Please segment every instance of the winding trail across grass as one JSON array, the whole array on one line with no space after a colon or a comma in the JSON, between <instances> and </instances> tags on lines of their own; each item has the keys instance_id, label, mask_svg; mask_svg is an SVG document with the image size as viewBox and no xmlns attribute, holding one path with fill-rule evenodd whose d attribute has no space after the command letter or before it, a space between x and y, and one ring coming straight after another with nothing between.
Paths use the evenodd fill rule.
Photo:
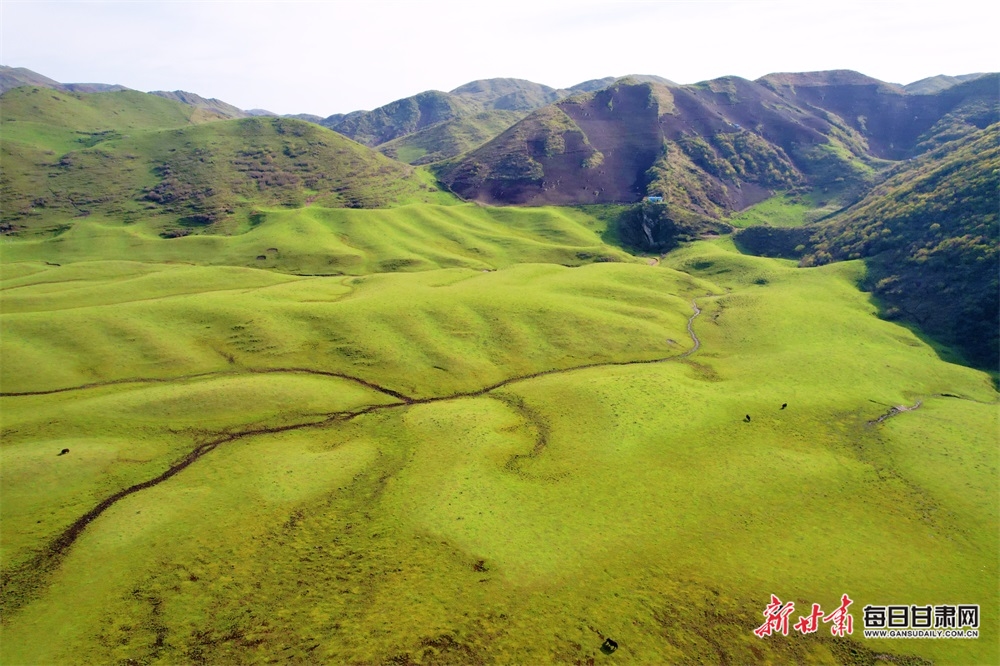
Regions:
<instances>
[{"instance_id":1,"label":"winding trail across grass","mask_svg":"<svg viewBox=\"0 0 1000 666\"><path fill-rule=\"evenodd\" d=\"M182 458L155 477L120 490L107 497L77 519L35 556L28 561L3 573L0 579L0 612L7 616L25 604L44 584L45 578L57 568L71 547L90 523L122 499L166 481L221 445L252 436L274 434L309 428L324 427L339 421L344 422L360 416L382 410L482 396L506 386L548 375L563 374L593 368L654 364L686 358L697 351L701 344L693 328L693 320L703 312L692 300L693 313L687 321L687 329L693 343L692 348L679 355L656 359L593 363L561 369L553 369L509 378L478 390L428 398L413 398L359 378L339 373L302 369L247 370L242 372L259 374L278 373L304 373L335 377L351 381L396 398L399 402L373 405L353 411L339 411L328 414L317 420L278 426L260 426L234 432L222 433L211 439L200 443ZM161 383L206 377L220 374L234 375L240 372L195 374L171 379L140 379L116 380L48 391L0 394L5 397L40 395L129 383ZM544 446L545 434L540 432L540 440Z\"/></svg>"},{"instance_id":2,"label":"winding trail across grass","mask_svg":"<svg viewBox=\"0 0 1000 666\"><path fill-rule=\"evenodd\" d=\"M0 397L19 397L48 395L124 384L159 383L169 383L214 377L238 376L248 374L307 374L338 378L346 380L406 402L412 402L413 399L401 393L355 376L342 373L317 370L306 368L266 368L262 369L246 368L240 370L208 372L165 378L127 378L90 383L69 387L45 390L20 392L0 392Z\"/></svg>"},{"instance_id":3,"label":"winding trail across grass","mask_svg":"<svg viewBox=\"0 0 1000 666\"><path fill-rule=\"evenodd\" d=\"M876 419L868 421L868 425L875 425L881 423L890 418L904 412L915 410L922 406L922 401L918 400L912 407L906 407L905 405L895 406Z\"/></svg>"},{"instance_id":4,"label":"winding trail across grass","mask_svg":"<svg viewBox=\"0 0 1000 666\"><path fill-rule=\"evenodd\" d=\"M693 320L702 313L696 302L692 300L691 305L694 312L687 322L687 330L693 342L693 348L682 354L677 358L684 358L693 354L700 349L701 343L693 329Z\"/></svg>"}]
</instances>

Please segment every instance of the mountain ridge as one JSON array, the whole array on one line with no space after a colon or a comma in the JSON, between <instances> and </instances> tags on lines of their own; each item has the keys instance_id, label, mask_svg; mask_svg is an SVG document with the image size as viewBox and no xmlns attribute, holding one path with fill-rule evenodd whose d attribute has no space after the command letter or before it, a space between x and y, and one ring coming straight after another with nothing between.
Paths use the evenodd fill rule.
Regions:
<instances>
[{"instance_id":1,"label":"mountain ridge","mask_svg":"<svg viewBox=\"0 0 1000 666\"><path fill-rule=\"evenodd\" d=\"M769 196L779 189L801 184L843 190L847 200L872 184L877 170L889 160L905 159L921 154L938 141L988 126L1000 116L1000 103L994 94L1000 80L997 74L974 78L932 94L917 95L851 71L768 76L755 82L733 76L674 88L654 83L633 83L624 78L609 88L558 101L553 106L568 115L576 127L547 126L557 115L534 113L488 144L438 167L439 177L460 196L485 203L535 205L545 204L632 203L647 195L672 197L664 179L683 184L686 193L699 192L698 201L684 204L691 210L716 219ZM609 155L613 161L627 157L627 164L597 168ZM743 192L747 185L765 188L760 191ZM523 168L511 170L514 159Z\"/></svg>"}]
</instances>

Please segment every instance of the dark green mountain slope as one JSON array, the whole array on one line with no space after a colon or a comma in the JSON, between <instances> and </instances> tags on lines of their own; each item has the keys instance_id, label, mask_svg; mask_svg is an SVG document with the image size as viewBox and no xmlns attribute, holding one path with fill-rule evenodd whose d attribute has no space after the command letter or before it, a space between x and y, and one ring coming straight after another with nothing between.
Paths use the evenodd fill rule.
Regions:
<instances>
[{"instance_id":1,"label":"dark green mountain slope","mask_svg":"<svg viewBox=\"0 0 1000 666\"><path fill-rule=\"evenodd\" d=\"M455 156L492 138L521 118L527 111L544 106L569 94L543 85L520 79L497 78L470 82L450 92L430 91L395 101L371 111L361 111L331 116L322 121L324 125L367 146L387 146L383 152L408 163L421 164Z\"/></svg>"},{"instance_id":2,"label":"dark green mountain slope","mask_svg":"<svg viewBox=\"0 0 1000 666\"><path fill-rule=\"evenodd\" d=\"M1000 326L998 304L1000 297L1000 226L998 222L998 196L1000 192L1000 123L952 146L945 146L909 164L876 188L859 203L824 226L815 234L811 251L805 258L804 265L839 259L869 257L869 287L885 303L887 316L915 322L925 331L963 350L971 361L986 367L997 368Z\"/></svg>"},{"instance_id":3,"label":"dark green mountain slope","mask_svg":"<svg viewBox=\"0 0 1000 666\"><path fill-rule=\"evenodd\" d=\"M998 195L1000 191L1000 122L896 167L886 180L866 195L860 202L823 223L798 229L750 228L737 235L738 243L756 254L801 256L803 265L816 265L838 260L864 258L869 266L868 286L883 303L885 316L913 322L927 333L962 350L971 363L997 369L1000 289L1000 227L998 223Z\"/></svg>"}]
</instances>

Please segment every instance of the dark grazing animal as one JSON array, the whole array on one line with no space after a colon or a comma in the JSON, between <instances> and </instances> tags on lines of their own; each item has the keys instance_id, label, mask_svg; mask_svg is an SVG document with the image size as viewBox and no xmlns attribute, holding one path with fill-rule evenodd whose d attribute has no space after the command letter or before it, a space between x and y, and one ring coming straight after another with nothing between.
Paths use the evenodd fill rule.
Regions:
<instances>
[{"instance_id":1,"label":"dark grazing animal","mask_svg":"<svg viewBox=\"0 0 1000 666\"><path fill-rule=\"evenodd\" d=\"M61 452L56 456L61 456L69 453L71 451L67 448L65 448L61 450Z\"/></svg>"},{"instance_id":2,"label":"dark grazing animal","mask_svg":"<svg viewBox=\"0 0 1000 666\"><path fill-rule=\"evenodd\" d=\"M749 414L748 413L745 417L744 421L746 422L750 422L751 420L751 418Z\"/></svg>"},{"instance_id":3,"label":"dark grazing animal","mask_svg":"<svg viewBox=\"0 0 1000 666\"><path fill-rule=\"evenodd\" d=\"M787 407L787 403L783 403L780 409L783 410Z\"/></svg>"},{"instance_id":4,"label":"dark grazing animal","mask_svg":"<svg viewBox=\"0 0 1000 666\"><path fill-rule=\"evenodd\" d=\"M603 644L601 648L602 651L609 654L615 651L618 647L618 643L611 638L607 638Z\"/></svg>"}]
</instances>

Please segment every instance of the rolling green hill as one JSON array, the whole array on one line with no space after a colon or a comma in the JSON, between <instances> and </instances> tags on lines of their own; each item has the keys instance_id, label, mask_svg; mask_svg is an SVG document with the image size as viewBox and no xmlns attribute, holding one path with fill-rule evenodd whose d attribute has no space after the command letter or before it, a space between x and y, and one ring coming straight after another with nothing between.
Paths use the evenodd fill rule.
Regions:
<instances>
[{"instance_id":1,"label":"rolling green hill","mask_svg":"<svg viewBox=\"0 0 1000 666\"><path fill-rule=\"evenodd\" d=\"M315 202L328 207L379 207L414 201L448 201L429 177L314 124L289 119L257 118L212 122L220 117L208 111L144 93L124 92L73 96L46 89L18 88L3 95L2 119L4 172L0 181L3 222L7 233L62 233L77 220L93 215L114 217L127 222L149 217L159 218L165 235L181 236L206 227L226 233L253 223L256 208L276 205L296 207Z\"/></svg>"},{"instance_id":2,"label":"rolling green hill","mask_svg":"<svg viewBox=\"0 0 1000 666\"><path fill-rule=\"evenodd\" d=\"M596 226L582 214L560 222L557 211L497 210L496 242L514 262L496 271L467 267L345 277L302 277L258 269L95 259L109 244L90 245L91 260L76 262L68 233L61 267L22 259L12 251L38 242L5 239L0 277L2 385L2 654L4 663L324 661L374 663L595 661L607 636L621 645L614 658L627 664L699 661L871 663L881 654L901 663L996 661L998 572L992 549L997 519L996 395L986 374L943 362L908 329L873 317L858 261L798 269L790 261L742 256L725 240L692 244L653 267L642 262L600 262L577 267L520 263L539 244ZM981 604L983 621L980 640L874 641L855 636L836 640L826 632L758 640L752 632L771 593L829 609L847 592L856 605L944 599ZM453 208L416 208L429 240L444 244L457 229L426 226ZM376 220L398 211L329 211ZM291 213L275 213L274 225L295 228ZM893 404L916 408L876 422Z\"/></svg>"},{"instance_id":3,"label":"rolling green hill","mask_svg":"<svg viewBox=\"0 0 1000 666\"><path fill-rule=\"evenodd\" d=\"M297 210L258 210L249 229L235 234L193 234L185 237L164 239L158 222L151 220L125 224L118 220L93 218L54 237L41 237L25 240L9 237L1 247L5 260L58 263L108 259L159 262L193 262L198 264L265 268L287 273L333 275L422 270L455 267L489 270L527 261L573 266L596 261L631 261L631 256L621 250L601 242L610 224L572 209L541 208L523 211L465 205L435 205L417 204L382 210L329 209L317 205Z\"/></svg>"}]
</instances>

